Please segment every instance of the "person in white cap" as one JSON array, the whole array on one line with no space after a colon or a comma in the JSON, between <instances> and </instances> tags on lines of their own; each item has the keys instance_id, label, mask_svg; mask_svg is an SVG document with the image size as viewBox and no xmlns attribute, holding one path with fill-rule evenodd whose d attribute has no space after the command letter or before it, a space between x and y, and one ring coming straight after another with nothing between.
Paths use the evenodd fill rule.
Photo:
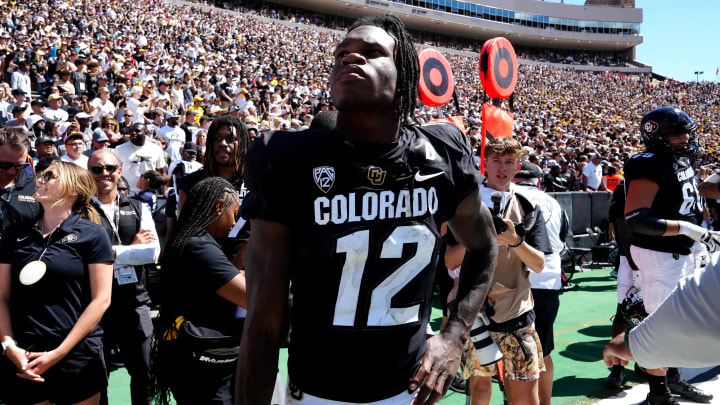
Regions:
<instances>
[{"instance_id":1,"label":"person in white cap","mask_svg":"<svg viewBox=\"0 0 720 405\"><path fill-rule=\"evenodd\" d=\"M46 108L43 114L43 118L49 121L64 122L68 120L69 114L64 110L60 108L62 103L63 97L59 94L51 94L48 98L48 108Z\"/></svg>"}]
</instances>

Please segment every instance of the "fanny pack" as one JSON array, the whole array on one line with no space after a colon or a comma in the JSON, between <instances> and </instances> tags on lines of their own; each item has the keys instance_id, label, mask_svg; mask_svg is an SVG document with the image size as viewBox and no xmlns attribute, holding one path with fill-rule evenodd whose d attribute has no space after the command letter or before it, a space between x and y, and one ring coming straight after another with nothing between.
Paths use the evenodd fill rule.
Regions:
<instances>
[{"instance_id":1,"label":"fanny pack","mask_svg":"<svg viewBox=\"0 0 720 405\"><path fill-rule=\"evenodd\" d=\"M536 316L533 309L513 319L504 322L498 323L490 319L490 324L488 329L493 332L500 332L507 333L512 332L525 327L532 325L534 323Z\"/></svg>"},{"instance_id":2,"label":"fanny pack","mask_svg":"<svg viewBox=\"0 0 720 405\"><path fill-rule=\"evenodd\" d=\"M182 353L191 356L192 360L200 365L209 366L215 368L234 368L239 354L242 325L235 329L227 326L237 326L236 320L228 320L229 325L223 325L222 327L202 326L195 324L191 321L186 320L182 317L178 317L175 322L176 332L171 330L165 333L164 340L174 340Z\"/></svg>"}]
</instances>

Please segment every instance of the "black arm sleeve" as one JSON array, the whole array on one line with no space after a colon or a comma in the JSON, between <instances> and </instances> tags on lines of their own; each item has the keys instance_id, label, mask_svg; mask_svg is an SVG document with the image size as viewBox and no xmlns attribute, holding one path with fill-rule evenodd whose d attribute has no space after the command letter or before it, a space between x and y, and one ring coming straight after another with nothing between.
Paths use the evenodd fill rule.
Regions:
<instances>
[{"instance_id":1,"label":"black arm sleeve","mask_svg":"<svg viewBox=\"0 0 720 405\"><path fill-rule=\"evenodd\" d=\"M667 230L667 221L650 215L650 212L648 208L640 208L628 213L625 217L626 222L631 231L634 232L654 236L663 236Z\"/></svg>"}]
</instances>

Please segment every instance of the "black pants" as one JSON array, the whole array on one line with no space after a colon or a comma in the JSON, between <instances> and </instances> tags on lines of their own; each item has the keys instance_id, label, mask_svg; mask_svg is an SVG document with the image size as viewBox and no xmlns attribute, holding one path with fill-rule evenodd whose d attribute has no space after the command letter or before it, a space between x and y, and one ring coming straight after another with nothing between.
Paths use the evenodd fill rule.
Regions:
<instances>
[{"instance_id":1,"label":"black pants","mask_svg":"<svg viewBox=\"0 0 720 405\"><path fill-rule=\"evenodd\" d=\"M150 356L153 332L149 306L144 305L134 309L130 308L130 313L120 315L115 310L108 313L109 317L103 318L103 326L105 330L104 343L105 358L109 361L110 357L110 351L116 344L119 349L121 357L131 378L131 397L132 405L152 405L152 397L149 390L150 382ZM108 403L107 392L103 391L100 404L104 405ZM108 366L108 377L110 370Z\"/></svg>"},{"instance_id":2,"label":"black pants","mask_svg":"<svg viewBox=\"0 0 720 405\"><path fill-rule=\"evenodd\" d=\"M61 360L44 373L45 382L35 382L19 378L15 374L18 370L12 362L5 356L0 357L0 400L4 400L8 405L33 404L49 400L56 404L72 404L88 399L105 389L107 385L107 380L101 337L90 337L82 340ZM40 352L54 349L60 344L60 340L51 341L37 338L18 338L18 345L23 349Z\"/></svg>"},{"instance_id":3,"label":"black pants","mask_svg":"<svg viewBox=\"0 0 720 405\"><path fill-rule=\"evenodd\" d=\"M543 352L543 356L548 356L554 348L554 340L553 327L559 308L559 290L536 289L532 289L534 304L534 308L536 316L535 323L535 329L539 337Z\"/></svg>"}]
</instances>

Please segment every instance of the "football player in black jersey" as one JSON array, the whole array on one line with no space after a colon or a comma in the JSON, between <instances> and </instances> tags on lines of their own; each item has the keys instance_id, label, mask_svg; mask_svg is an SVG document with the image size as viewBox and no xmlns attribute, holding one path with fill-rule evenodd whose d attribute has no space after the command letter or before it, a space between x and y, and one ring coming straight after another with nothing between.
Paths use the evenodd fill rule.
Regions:
<instances>
[{"instance_id":1,"label":"football player in black jersey","mask_svg":"<svg viewBox=\"0 0 720 405\"><path fill-rule=\"evenodd\" d=\"M720 233L709 231L699 225L702 221L702 205L695 181L695 172L688 159L698 151L697 126L685 112L673 107L664 107L649 111L642 120L641 131L647 151L635 155L628 160L625 167L627 197L625 207L625 216L630 232L631 254L641 273L640 283L646 311L651 314L670 293L682 277L695 271L690 249L696 241L703 242L711 252L720 240ZM709 402L713 397L690 385L680 377L677 369L669 368L666 373L664 369L648 370L650 389L647 399L647 404L677 404L670 392L698 402Z\"/></svg>"},{"instance_id":2,"label":"football player in black jersey","mask_svg":"<svg viewBox=\"0 0 720 405\"><path fill-rule=\"evenodd\" d=\"M333 102L338 110L336 129L268 133L254 142L245 164L245 178L249 191L242 208L242 215L251 220L252 229L247 258L248 313L238 363L237 404L269 404L277 369L278 347L290 281L294 297L289 365L289 404L338 404L355 403L432 404L441 399L459 367L463 344L488 290L496 260L497 244L491 216L479 193L480 174L474 166L468 139L451 124L407 125L417 97L419 69L416 51L401 21L392 15L378 15L358 20L335 50L331 81ZM468 251L463 263L457 302L442 333L427 339L425 334L431 308L434 271L441 242L439 227L445 220Z\"/></svg>"}]
</instances>

